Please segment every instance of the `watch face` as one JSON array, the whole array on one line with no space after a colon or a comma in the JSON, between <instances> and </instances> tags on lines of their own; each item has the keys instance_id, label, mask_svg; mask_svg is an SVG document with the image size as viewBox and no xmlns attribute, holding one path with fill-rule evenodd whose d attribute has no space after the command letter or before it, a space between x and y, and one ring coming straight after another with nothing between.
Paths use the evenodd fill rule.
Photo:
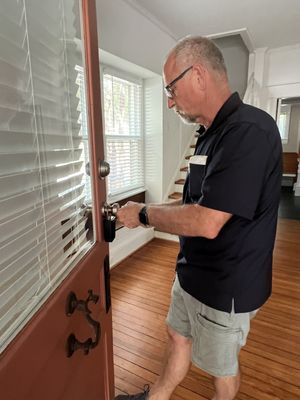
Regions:
<instances>
[{"instance_id":1,"label":"watch face","mask_svg":"<svg viewBox=\"0 0 300 400\"><path fill-rule=\"evenodd\" d=\"M148 221L146 207L144 207L139 213L139 220L142 224L147 225L148 225Z\"/></svg>"}]
</instances>

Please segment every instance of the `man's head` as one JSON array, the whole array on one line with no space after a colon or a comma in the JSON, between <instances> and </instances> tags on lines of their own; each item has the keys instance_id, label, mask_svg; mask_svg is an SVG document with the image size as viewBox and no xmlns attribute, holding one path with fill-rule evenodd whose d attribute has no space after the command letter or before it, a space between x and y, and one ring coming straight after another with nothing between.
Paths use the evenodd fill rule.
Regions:
<instances>
[{"instance_id":1,"label":"man's head","mask_svg":"<svg viewBox=\"0 0 300 400\"><path fill-rule=\"evenodd\" d=\"M186 123L200 123L208 126L214 117L215 109L217 106L216 102L221 102L219 108L230 95L226 68L222 53L212 41L206 38L197 36L189 36L179 41L169 54L166 60L164 67L165 91L168 98L168 104L169 108L173 108Z\"/></svg>"}]
</instances>

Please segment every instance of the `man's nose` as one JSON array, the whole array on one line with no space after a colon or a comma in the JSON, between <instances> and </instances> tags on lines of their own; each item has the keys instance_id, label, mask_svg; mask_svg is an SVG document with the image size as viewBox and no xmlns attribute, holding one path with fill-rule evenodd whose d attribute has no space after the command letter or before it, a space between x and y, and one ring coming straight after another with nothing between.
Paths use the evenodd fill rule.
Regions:
<instances>
[{"instance_id":1,"label":"man's nose","mask_svg":"<svg viewBox=\"0 0 300 400\"><path fill-rule=\"evenodd\" d=\"M167 102L168 106L168 107L170 110L173 106L174 108L175 103L173 99L171 98L166 99L168 100L168 104Z\"/></svg>"}]
</instances>

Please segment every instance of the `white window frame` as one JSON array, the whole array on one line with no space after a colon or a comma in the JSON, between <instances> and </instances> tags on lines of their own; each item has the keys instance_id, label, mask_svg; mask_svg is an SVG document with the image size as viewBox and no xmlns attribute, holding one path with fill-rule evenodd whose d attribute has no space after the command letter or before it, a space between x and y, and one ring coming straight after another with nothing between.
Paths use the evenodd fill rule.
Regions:
<instances>
[{"instance_id":1,"label":"white window frame","mask_svg":"<svg viewBox=\"0 0 300 400\"><path fill-rule=\"evenodd\" d=\"M291 104L282 104L282 99L278 99L277 112L276 120L281 137L282 142L283 144L287 144L288 143L291 112ZM286 117L284 123L284 125L282 125L281 118L284 114Z\"/></svg>"},{"instance_id":2,"label":"white window frame","mask_svg":"<svg viewBox=\"0 0 300 400\"><path fill-rule=\"evenodd\" d=\"M126 71L104 64L100 64L101 95L102 106L103 135L105 158L107 154L107 150L105 128L104 103L104 74L109 74L118 78L122 79L141 85L142 89L141 90L141 141L143 172L143 185L139 187L132 190L123 190L118 193L112 194L114 195L109 195L108 190L108 180L106 180L107 194L107 200L112 203L143 192L145 191L145 134L144 111L144 80Z\"/></svg>"}]
</instances>

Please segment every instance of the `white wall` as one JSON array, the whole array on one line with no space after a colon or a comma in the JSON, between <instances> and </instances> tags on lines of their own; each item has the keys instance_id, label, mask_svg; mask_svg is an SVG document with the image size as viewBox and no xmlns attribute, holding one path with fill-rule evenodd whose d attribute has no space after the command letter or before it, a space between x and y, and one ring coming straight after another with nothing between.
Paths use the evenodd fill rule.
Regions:
<instances>
[{"instance_id":1,"label":"white wall","mask_svg":"<svg viewBox=\"0 0 300 400\"><path fill-rule=\"evenodd\" d=\"M269 87L281 85L295 85L296 83L300 83L300 44L296 46L289 46L273 49L268 50L266 54L265 77L265 85ZM298 92L298 97L300 94Z\"/></svg>"},{"instance_id":2,"label":"white wall","mask_svg":"<svg viewBox=\"0 0 300 400\"><path fill-rule=\"evenodd\" d=\"M158 203L162 202L163 194L162 182L163 172L163 104L162 81L161 77L145 80L144 96L145 106L144 118L145 130L145 184L147 189L146 196L146 203Z\"/></svg>"},{"instance_id":3,"label":"white wall","mask_svg":"<svg viewBox=\"0 0 300 400\"><path fill-rule=\"evenodd\" d=\"M113 268L125 258L133 253L148 242L153 239L154 235L154 228L147 228L139 227L135 229L129 229L124 227L124 228L117 230L115 240L109 244L110 267Z\"/></svg>"},{"instance_id":4,"label":"white wall","mask_svg":"<svg viewBox=\"0 0 300 400\"><path fill-rule=\"evenodd\" d=\"M277 107L277 100L280 98L300 97L300 42L299 45L287 46L279 48L269 49L265 48L257 49L252 53L249 59L249 69L248 76L254 74L255 94L256 100L255 105L257 105L272 115L273 118L276 119ZM291 116L291 122L289 139L288 143L283 145L283 150L287 152L298 152L300 140L300 129L298 117L298 107L294 107L294 111Z\"/></svg>"},{"instance_id":5,"label":"white wall","mask_svg":"<svg viewBox=\"0 0 300 400\"><path fill-rule=\"evenodd\" d=\"M169 50L174 44L174 40L146 18L122 0L97 0L97 13L99 44L100 48L131 62L149 69L154 72L161 74L162 67L165 57Z\"/></svg>"},{"instance_id":6,"label":"white wall","mask_svg":"<svg viewBox=\"0 0 300 400\"><path fill-rule=\"evenodd\" d=\"M276 119L276 115L277 99L287 97L300 97L300 43L296 46L288 46L272 49L265 49L267 48L257 49L251 56L249 62L249 75L254 72L254 78L257 85L257 96L261 107L268 112Z\"/></svg>"},{"instance_id":7,"label":"white wall","mask_svg":"<svg viewBox=\"0 0 300 400\"><path fill-rule=\"evenodd\" d=\"M258 49L252 54L249 60L249 75L253 72L255 81L257 84L256 96L260 104L260 107L271 114L275 120L276 116L278 98L289 98L300 97L300 44L293 46L289 46L273 49ZM293 133L291 130L291 135L287 144L283 146L284 151L293 152L298 152L300 144L300 129L297 111L292 118ZM294 191L296 196L300 196L300 163L299 165L299 174L298 179L294 186ZM298 128L298 134L296 131Z\"/></svg>"},{"instance_id":8,"label":"white wall","mask_svg":"<svg viewBox=\"0 0 300 400\"><path fill-rule=\"evenodd\" d=\"M227 68L229 81L232 91L237 91L242 99L243 98L246 90L247 84L247 80L249 57L249 52L242 39L240 35L234 35L225 37L213 39L213 40L220 49L222 51Z\"/></svg>"}]
</instances>

